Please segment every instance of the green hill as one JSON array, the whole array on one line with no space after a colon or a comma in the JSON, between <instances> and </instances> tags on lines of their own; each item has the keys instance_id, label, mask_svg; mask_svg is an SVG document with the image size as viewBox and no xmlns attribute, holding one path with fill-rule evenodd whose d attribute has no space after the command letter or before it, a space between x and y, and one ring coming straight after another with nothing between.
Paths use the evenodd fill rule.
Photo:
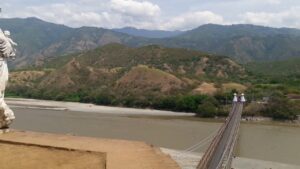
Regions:
<instances>
[{"instance_id":1,"label":"green hill","mask_svg":"<svg viewBox=\"0 0 300 169\"><path fill-rule=\"evenodd\" d=\"M230 56L237 61L244 63L254 61L281 60L300 56L300 31L296 29L280 28L274 28L251 25L231 25L225 26L221 25L207 24L209 25L204 25L173 38L164 39L156 42L158 43L172 47L181 47L205 51L212 53Z\"/></svg>"},{"instance_id":2,"label":"green hill","mask_svg":"<svg viewBox=\"0 0 300 169\"><path fill-rule=\"evenodd\" d=\"M245 65L246 69L250 73L251 77L250 79L256 79L252 82L255 83L259 83L272 84L268 86L270 87L271 86L276 87L285 93L286 95L291 94L300 93L300 66L299 68L300 63L300 59L296 58L298 59L291 59L280 61L257 62L253 62ZM264 89L265 88L269 87L266 85L264 85Z\"/></svg>"},{"instance_id":3,"label":"green hill","mask_svg":"<svg viewBox=\"0 0 300 169\"><path fill-rule=\"evenodd\" d=\"M184 95L196 93L201 94L206 94L205 88L198 90L202 83L208 82L217 90L222 91L222 83L227 83L237 81L246 76L245 69L238 64L226 57L217 56L185 49L180 49L166 48L154 45L137 48L132 48L117 44L110 44L102 47L80 53L63 56L53 59L48 60L43 66L21 71L12 72L11 74L8 91L20 96L46 99L67 100L97 102L104 103L96 98L100 99L106 98L110 104L127 105L125 100L133 100L150 104L157 99L169 96Z\"/></svg>"},{"instance_id":4,"label":"green hill","mask_svg":"<svg viewBox=\"0 0 300 169\"><path fill-rule=\"evenodd\" d=\"M25 67L29 65L37 65L41 64L50 57L55 57L66 54L74 53L86 50L92 49L111 43L123 43L125 44L130 43L134 44L133 40L138 41L143 38L133 38L132 36L125 34L116 32L106 29L90 27L72 28L62 25L55 24L43 21L39 19L35 18L28 18L24 19L18 18L11 19L0 19L0 25L3 30L7 29L11 31L12 37L18 44L17 51L17 56L15 60L9 64L14 67L20 68L21 67Z\"/></svg>"},{"instance_id":5,"label":"green hill","mask_svg":"<svg viewBox=\"0 0 300 169\"><path fill-rule=\"evenodd\" d=\"M289 59L281 61L277 61L259 62L254 62L246 64L247 69L251 72L255 74L267 75L276 76L283 76L300 75L300 59L298 58L294 59Z\"/></svg>"},{"instance_id":6,"label":"green hill","mask_svg":"<svg viewBox=\"0 0 300 169\"><path fill-rule=\"evenodd\" d=\"M48 58L43 64L38 67L33 67L26 70L22 70L11 72L7 95L43 99L87 102L105 105L136 107L143 107L189 112L196 112L200 116L205 117L224 116L229 111L227 103L232 97L233 89L242 92L246 92L247 99L251 99L260 100L264 97L270 97L272 104L266 105L260 105L257 109L253 109L259 103L253 102L247 107L245 113L248 115L255 115L272 117L278 119L295 119L298 110L294 109L298 102L290 101L287 96L299 94L299 77L285 76L280 75L279 80L269 75L259 75L245 69L240 65L227 57L218 56L190 50L186 49L168 48L153 45L136 48L127 47L120 44L110 44L99 48L74 54L67 55L54 58ZM255 67L254 70L260 70Z\"/></svg>"}]
</instances>

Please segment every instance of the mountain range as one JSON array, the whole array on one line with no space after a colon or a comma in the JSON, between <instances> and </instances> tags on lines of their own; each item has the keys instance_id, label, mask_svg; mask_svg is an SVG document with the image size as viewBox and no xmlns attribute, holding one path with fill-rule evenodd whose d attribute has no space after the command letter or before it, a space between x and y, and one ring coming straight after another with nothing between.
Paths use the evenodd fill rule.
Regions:
<instances>
[{"instance_id":1,"label":"mountain range","mask_svg":"<svg viewBox=\"0 0 300 169\"><path fill-rule=\"evenodd\" d=\"M11 62L12 66L19 68L22 67L34 64L35 65L39 65L43 63L46 58L53 57L58 57L58 56L82 51L96 48L103 45L111 43L129 43L134 45L134 41L139 41L140 38L135 38L129 35L112 31L106 29L90 27L72 28L62 25L45 22L36 18L27 18L25 19L15 18L13 19L0 19L1 29L7 29L11 31L12 37L15 41L19 44L17 48L17 57L15 61Z\"/></svg>"},{"instance_id":2,"label":"mountain range","mask_svg":"<svg viewBox=\"0 0 300 169\"><path fill-rule=\"evenodd\" d=\"M111 29L117 32L124 33L135 36L149 38L165 38L174 37L179 35L183 33L185 31L171 31L157 30L153 30L139 29L132 27L123 27L125 28Z\"/></svg>"},{"instance_id":3,"label":"mountain range","mask_svg":"<svg viewBox=\"0 0 300 169\"><path fill-rule=\"evenodd\" d=\"M19 44L18 49L18 56L16 60L10 63L14 68L21 68L30 65L41 65L49 58L92 49L111 43L118 43L126 45L130 47L140 47L155 44L167 47L192 49L194 50L203 51L217 55L226 55L241 63L245 63L255 61L282 60L300 57L300 30L287 28L274 28L251 25L221 25L207 24L191 30L183 32L138 30L133 28L117 29L109 29L90 27L72 28L62 25L46 22L36 18L15 18L11 19L0 19L0 25L1 29L7 29L11 31L13 39Z\"/></svg>"}]
</instances>

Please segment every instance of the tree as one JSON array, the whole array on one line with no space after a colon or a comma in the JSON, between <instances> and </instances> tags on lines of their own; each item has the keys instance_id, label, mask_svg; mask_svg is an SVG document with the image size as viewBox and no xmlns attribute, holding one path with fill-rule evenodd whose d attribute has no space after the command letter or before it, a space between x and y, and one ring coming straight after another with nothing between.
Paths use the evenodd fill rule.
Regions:
<instances>
[{"instance_id":1,"label":"tree","mask_svg":"<svg viewBox=\"0 0 300 169\"><path fill-rule=\"evenodd\" d=\"M197 112L197 116L204 117L213 117L215 116L217 112L217 108L216 107L213 103L207 101L203 103L198 106L197 110L196 114Z\"/></svg>"},{"instance_id":2,"label":"tree","mask_svg":"<svg viewBox=\"0 0 300 169\"><path fill-rule=\"evenodd\" d=\"M195 112L196 112L199 104L203 103L204 100L208 99L208 96L202 95L188 95L180 97L176 103L176 110L178 111Z\"/></svg>"},{"instance_id":3,"label":"tree","mask_svg":"<svg viewBox=\"0 0 300 169\"><path fill-rule=\"evenodd\" d=\"M197 105L194 99L192 98L194 97L189 96L185 96L180 98L179 99L176 104L176 108L178 111L182 111L193 112L197 109Z\"/></svg>"},{"instance_id":4,"label":"tree","mask_svg":"<svg viewBox=\"0 0 300 169\"><path fill-rule=\"evenodd\" d=\"M271 117L276 120L295 120L297 117L297 111L295 105L289 101L286 97L279 93L274 93L270 98L270 99L265 111L264 112L263 111L264 115Z\"/></svg>"},{"instance_id":5,"label":"tree","mask_svg":"<svg viewBox=\"0 0 300 169\"><path fill-rule=\"evenodd\" d=\"M176 110L176 106L177 100L178 98L174 96L169 96L161 99L157 99L154 104L154 106L153 104L154 108L162 109L171 110Z\"/></svg>"}]
</instances>

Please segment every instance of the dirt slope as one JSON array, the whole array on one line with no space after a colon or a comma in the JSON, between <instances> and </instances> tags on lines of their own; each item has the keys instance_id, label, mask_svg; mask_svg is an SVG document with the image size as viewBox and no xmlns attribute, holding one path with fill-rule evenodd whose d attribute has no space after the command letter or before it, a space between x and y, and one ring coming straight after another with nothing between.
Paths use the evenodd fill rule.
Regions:
<instances>
[{"instance_id":1,"label":"dirt slope","mask_svg":"<svg viewBox=\"0 0 300 169\"><path fill-rule=\"evenodd\" d=\"M69 148L78 150L98 152L103 152L107 153L107 169L179 169L178 165L168 156L162 153L160 150L142 142L127 141L123 140L100 139L84 137L79 137L67 135L47 134L43 133L25 132L14 131L7 134L0 135L0 141L10 141L18 143L33 144L58 147Z\"/></svg>"}]
</instances>

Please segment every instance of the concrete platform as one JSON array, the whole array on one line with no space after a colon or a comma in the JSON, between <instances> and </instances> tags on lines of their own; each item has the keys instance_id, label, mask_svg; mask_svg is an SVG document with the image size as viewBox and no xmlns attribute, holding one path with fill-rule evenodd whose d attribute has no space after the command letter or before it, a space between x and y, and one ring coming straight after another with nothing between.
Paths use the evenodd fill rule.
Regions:
<instances>
[{"instance_id":1,"label":"concrete platform","mask_svg":"<svg viewBox=\"0 0 300 169\"><path fill-rule=\"evenodd\" d=\"M259 160L255 159L251 159L238 157L233 159L232 168L233 169L300 169L300 166L289 164L285 164L276 162ZM179 164L182 169L196 169L197 166L203 154L202 153L184 152L176 150L161 148L164 153L171 155L172 158Z\"/></svg>"},{"instance_id":2,"label":"concrete platform","mask_svg":"<svg viewBox=\"0 0 300 169\"><path fill-rule=\"evenodd\" d=\"M56 157L65 157L69 158L69 164L82 164L78 162L80 161L83 163L86 161L90 162L94 165L92 167L91 165L80 168L95 169L106 167L108 169L179 169L177 163L168 156L163 153L159 149L145 143L132 141L120 140L103 139L63 135L18 131L13 130L8 133L2 134L0 136L0 154L2 158L6 154L1 154L1 150L9 152L6 161L0 161L1 164L20 159L23 159L24 164L32 162L31 166L36 166L39 160L44 161L45 166L56 163L59 164L54 168L61 169L70 169L64 165L66 161ZM16 165L12 167L7 166L5 169L12 169L10 168L20 169L25 167ZM46 156L51 156L53 161L51 164L47 159ZM39 152L41 156L30 154L30 152ZM86 157L81 160L75 157ZM37 166L36 169L41 168ZM72 157L74 161L72 163ZM28 167L32 169L36 168Z\"/></svg>"}]
</instances>

